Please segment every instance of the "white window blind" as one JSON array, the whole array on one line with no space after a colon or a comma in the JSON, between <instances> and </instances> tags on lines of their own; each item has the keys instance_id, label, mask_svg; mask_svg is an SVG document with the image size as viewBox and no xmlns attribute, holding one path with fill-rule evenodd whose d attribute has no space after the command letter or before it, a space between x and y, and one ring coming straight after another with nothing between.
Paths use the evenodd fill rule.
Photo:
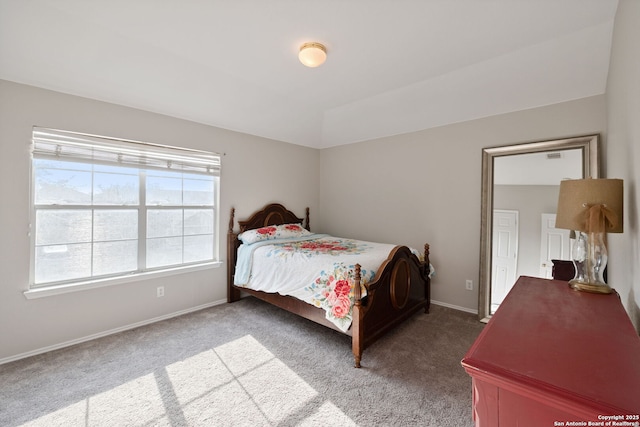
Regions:
<instances>
[{"instance_id":1,"label":"white window blind","mask_svg":"<svg viewBox=\"0 0 640 427\"><path fill-rule=\"evenodd\" d=\"M218 237L220 156L210 152L34 127L32 142L32 227L31 288L83 283L181 267L195 266L219 261Z\"/></svg>"},{"instance_id":2,"label":"white window blind","mask_svg":"<svg viewBox=\"0 0 640 427\"><path fill-rule=\"evenodd\" d=\"M33 157L54 157L62 160L79 161L94 163L110 163L140 167L178 170L219 176L220 170L220 156L215 153L134 141L130 141L44 128L34 127L33 134Z\"/></svg>"}]
</instances>

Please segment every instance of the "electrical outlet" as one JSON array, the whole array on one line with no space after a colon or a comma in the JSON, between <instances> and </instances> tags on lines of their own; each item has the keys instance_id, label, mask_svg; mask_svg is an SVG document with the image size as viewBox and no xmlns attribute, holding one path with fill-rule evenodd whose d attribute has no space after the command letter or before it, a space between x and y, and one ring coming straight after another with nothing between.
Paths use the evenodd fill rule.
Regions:
<instances>
[{"instance_id":1,"label":"electrical outlet","mask_svg":"<svg viewBox=\"0 0 640 427\"><path fill-rule=\"evenodd\" d=\"M164 296L164 287L162 286L158 287L157 288L157 297L159 298Z\"/></svg>"},{"instance_id":2,"label":"electrical outlet","mask_svg":"<svg viewBox=\"0 0 640 427\"><path fill-rule=\"evenodd\" d=\"M473 281L471 280L466 280L466 285L465 283L466 289L467 290L472 291L473 289Z\"/></svg>"}]
</instances>

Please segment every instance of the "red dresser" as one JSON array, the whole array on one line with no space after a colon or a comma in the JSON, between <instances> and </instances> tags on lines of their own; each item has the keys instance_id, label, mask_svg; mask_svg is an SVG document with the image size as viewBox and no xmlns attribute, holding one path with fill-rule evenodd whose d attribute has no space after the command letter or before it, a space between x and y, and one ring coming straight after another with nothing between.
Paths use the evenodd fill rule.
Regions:
<instances>
[{"instance_id":1,"label":"red dresser","mask_svg":"<svg viewBox=\"0 0 640 427\"><path fill-rule=\"evenodd\" d=\"M463 367L472 378L473 398L473 415L476 427L523 426L538 427L584 425L621 426L640 425L640 339L622 305L617 293L606 295L573 291L565 281L520 277L462 361Z\"/></svg>"}]
</instances>

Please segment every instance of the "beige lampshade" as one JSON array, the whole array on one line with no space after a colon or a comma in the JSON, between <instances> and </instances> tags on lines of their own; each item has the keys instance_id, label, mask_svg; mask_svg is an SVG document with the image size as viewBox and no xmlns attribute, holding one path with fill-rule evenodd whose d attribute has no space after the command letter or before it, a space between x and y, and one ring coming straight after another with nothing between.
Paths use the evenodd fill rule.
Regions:
<instances>
[{"instance_id":1,"label":"beige lampshade","mask_svg":"<svg viewBox=\"0 0 640 427\"><path fill-rule=\"evenodd\" d=\"M587 232L595 230L590 230L585 217L587 210L591 207L597 205L604 205L609 214L604 232L613 233L623 233L623 179L589 179L567 180L561 181L557 210L556 222L555 226L562 229L575 230Z\"/></svg>"}]
</instances>

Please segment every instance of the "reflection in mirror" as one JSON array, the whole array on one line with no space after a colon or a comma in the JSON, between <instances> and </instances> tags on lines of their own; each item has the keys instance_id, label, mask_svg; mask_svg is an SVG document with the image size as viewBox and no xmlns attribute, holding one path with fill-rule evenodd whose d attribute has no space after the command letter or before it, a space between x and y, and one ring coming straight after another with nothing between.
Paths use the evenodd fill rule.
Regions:
<instances>
[{"instance_id":1,"label":"reflection in mirror","mask_svg":"<svg viewBox=\"0 0 640 427\"><path fill-rule=\"evenodd\" d=\"M552 265L551 259L570 259L570 246L569 231L554 228L560 181L564 179L577 179L590 176L598 178L598 135L483 149L483 179L479 315L481 320L488 321L520 275L551 278Z\"/></svg>"},{"instance_id":2,"label":"reflection in mirror","mask_svg":"<svg viewBox=\"0 0 640 427\"><path fill-rule=\"evenodd\" d=\"M494 161L492 244L491 271L491 299L490 314L494 313L519 276L525 275L534 277L551 278L552 259L570 259L570 246L569 231L554 228L560 181L564 179L582 179L582 149L570 149L564 150L496 157Z\"/></svg>"}]
</instances>

